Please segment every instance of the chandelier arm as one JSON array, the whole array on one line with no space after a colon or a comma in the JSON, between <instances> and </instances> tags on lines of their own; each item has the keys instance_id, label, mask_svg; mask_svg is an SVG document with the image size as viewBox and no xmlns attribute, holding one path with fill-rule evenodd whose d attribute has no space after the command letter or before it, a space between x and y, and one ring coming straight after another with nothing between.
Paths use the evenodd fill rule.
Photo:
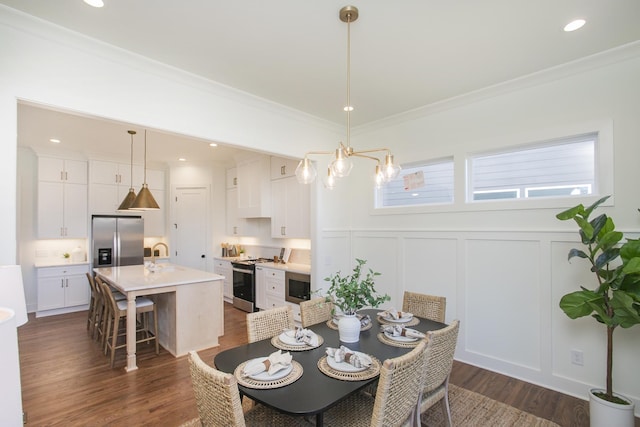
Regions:
<instances>
[{"instance_id":1,"label":"chandelier arm","mask_svg":"<svg viewBox=\"0 0 640 427\"><path fill-rule=\"evenodd\" d=\"M356 155L362 153L382 152L385 151L388 153L386 154L390 154L390 149L386 148L377 148L375 149L352 151L351 155Z\"/></svg>"},{"instance_id":2,"label":"chandelier arm","mask_svg":"<svg viewBox=\"0 0 640 427\"><path fill-rule=\"evenodd\" d=\"M304 158L306 158L310 155L329 155L334 154L334 151L312 151L305 153Z\"/></svg>"},{"instance_id":3,"label":"chandelier arm","mask_svg":"<svg viewBox=\"0 0 640 427\"><path fill-rule=\"evenodd\" d=\"M353 156L370 159L371 160L375 160L379 166L380 163L380 160L376 157L363 154L362 153L364 152L355 152L350 155Z\"/></svg>"}]
</instances>

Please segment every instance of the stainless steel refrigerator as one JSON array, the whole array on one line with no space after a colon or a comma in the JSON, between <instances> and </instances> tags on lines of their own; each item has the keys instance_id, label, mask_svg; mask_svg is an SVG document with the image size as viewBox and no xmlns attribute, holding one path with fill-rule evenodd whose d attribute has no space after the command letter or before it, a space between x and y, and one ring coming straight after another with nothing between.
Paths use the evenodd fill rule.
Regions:
<instances>
[{"instance_id":1,"label":"stainless steel refrigerator","mask_svg":"<svg viewBox=\"0 0 640 427\"><path fill-rule=\"evenodd\" d=\"M144 219L140 216L126 216L92 215L92 268L103 267L111 267L144 264Z\"/></svg>"}]
</instances>

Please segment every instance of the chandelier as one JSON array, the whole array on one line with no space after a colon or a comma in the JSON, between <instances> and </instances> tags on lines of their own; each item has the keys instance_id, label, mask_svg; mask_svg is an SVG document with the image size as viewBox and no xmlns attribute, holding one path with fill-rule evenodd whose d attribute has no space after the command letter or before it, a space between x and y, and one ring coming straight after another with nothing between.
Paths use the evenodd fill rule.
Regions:
<instances>
[{"instance_id":1,"label":"chandelier","mask_svg":"<svg viewBox=\"0 0 640 427\"><path fill-rule=\"evenodd\" d=\"M347 23L347 76L346 105L344 109L347 116L346 145L341 141L335 151L313 151L307 152L296 168L296 177L301 184L308 184L314 181L317 175L317 171L309 158L310 155L334 155L327 169L327 175L324 180L325 187L329 189L334 188L336 179L348 176L353 166L351 157L367 158L376 162L375 173L376 186L380 187L385 183L397 177L401 169L399 165L395 163L393 156L388 148L379 148L364 150L355 150L350 143L350 116L353 109L350 97L351 52L350 41L350 24L358 19L358 9L354 6L345 6L340 10L339 17L341 21ZM373 153L386 153L383 161Z\"/></svg>"}]
</instances>

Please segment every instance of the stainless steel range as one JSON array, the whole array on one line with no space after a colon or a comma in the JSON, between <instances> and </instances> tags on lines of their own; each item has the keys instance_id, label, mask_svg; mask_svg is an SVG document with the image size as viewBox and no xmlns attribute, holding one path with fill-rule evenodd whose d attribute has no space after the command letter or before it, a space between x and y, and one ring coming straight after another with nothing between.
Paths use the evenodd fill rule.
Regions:
<instances>
[{"instance_id":1,"label":"stainless steel range","mask_svg":"<svg viewBox=\"0 0 640 427\"><path fill-rule=\"evenodd\" d=\"M255 264L273 261L270 259L262 258L256 259L240 260L231 263L233 268L233 306L247 312L252 312L256 311L255 300L256 295L255 284Z\"/></svg>"}]
</instances>

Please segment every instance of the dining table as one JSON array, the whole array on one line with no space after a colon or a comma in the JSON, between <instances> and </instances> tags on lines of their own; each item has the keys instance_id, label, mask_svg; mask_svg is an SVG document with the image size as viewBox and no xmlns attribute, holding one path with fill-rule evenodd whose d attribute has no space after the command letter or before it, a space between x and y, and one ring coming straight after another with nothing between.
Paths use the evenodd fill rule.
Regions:
<instances>
[{"instance_id":1,"label":"dining table","mask_svg":"<svg viewBox=\"0 0 640 427\"><path fill-rule=\"evenodd\" d=\"M380 335L382 323L378 319L379 309L365 309L358 312L361 316L370 315L372 327L361 330L358 343L340 343L337 327L329 321L307 327L321 337L322 342L318 347L290 352L294 361L302 368L302 375L292 383L272 388L263 388L243 385L240 380L238 385L240 394L280 412L294 416L316 416L316 426L322 426L325 412L345 398L376 383L379 373L372 377L360 380L347 380L328 375L321 371L319 362L325 355L328 347L338 348L342 344L352 351L365 353L378 361L377 366L381 365L386 359L398 357L411 351L413 347L401 342L397 345ZM242 363L261 357L266 357L278 350L273 343L274 338L246 344L223 351L215 355L213 363L217 370L232 374ZM414 316L413 322L408 327L423 332L444 328L447 324Z\"/></svg>"}]
</instances>

